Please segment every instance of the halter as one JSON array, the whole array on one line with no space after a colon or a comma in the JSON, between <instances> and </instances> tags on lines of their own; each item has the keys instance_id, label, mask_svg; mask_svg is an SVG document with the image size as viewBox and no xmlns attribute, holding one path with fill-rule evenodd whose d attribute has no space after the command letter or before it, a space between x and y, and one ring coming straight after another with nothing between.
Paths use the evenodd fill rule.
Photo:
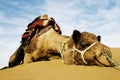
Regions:
<instances>
[{"instance_id":1,"label":"halter","mask_svg":"<svg viewBox=\"0 0 120 80\"><path fill-rule=\"evenodd\" d=\"M85 53L91 48L99 42L95 42L93 43L88 47L84 50L81 50L77 49L74 45L73 49L70 50L73 51L73 57L72 55L73 61L77 64L78 64L76 60L74 58L75 53L74 52L76 51L81 54L82 59L85 64L87 64L87 63L84 58ZM109 61L114 65L112 66L120 67L120 64L119 64L113 60L111 58L107 53L105 49L103 49L103 53L104 55L108 60ZM62 43L61 47L60 52L62 59L63 64L64 62L64 58L63 51L66 44L68 43L69 39L67 40L63 43Z\"/></svg>"},{"instance_id":2,"label":"halter","mask_svg":"<svg viewBox=\"0 0 120 80\"><path fill-rule=\"evenodd\" d=\"M85 64L87 64L87 63L84 58L84 54L91 48L99 42L95 42L93 43L88 47L84 50L78 50L74 45L73 49L70 50L73 51L73 62L74 60L77 65L77 61L74 59L74 55L75 53L74 52L76 51L81 54L82 59ZM62 59L63 64L64 63L64 59L63 50L65 46L69 40L65 41L64 43L62 43L61 47L60 52Z\"/></svg>"},{"instance_id":3,"label":"halter","mask_svg":"<svg viewBox=\"0 0 120 80\"><path fill-rule=\"evenodd\" d=\"M79 49L75 48L75 45L73 49L72 48L73 54L73 60L74 60L76 64L78 64L76 60L74 58L74 51L76 51L82 54L81 55L81 56L84 63L87 64L87 63L84 58L84 54L91 48L99 42L94 42L94 43L89 46L89 47L84 50L77 50ZM120 64L119 64L112 59L108 54L105 49L103 49L103 53L104 55L107 59L107 60L113 64L113 66L120 67Z\"/></svg>"},{"instance_id":4,"label":"halter","mask_svg":"<svg viewBox=\"0 0 120 80\"><path fill-rule=\"evenodd\" d=\"M87 63L84 58L85 53L91 48L99 42L95 42L93 43L88 47L84 50L77 50L79 49L75 48L75 45L73 49L71 49L73 52L73 59L77 65L77 62L74 58L74 52L76 51L81 54L82 59L85 64L87 64Z\"/></svg>"}]
</instances>

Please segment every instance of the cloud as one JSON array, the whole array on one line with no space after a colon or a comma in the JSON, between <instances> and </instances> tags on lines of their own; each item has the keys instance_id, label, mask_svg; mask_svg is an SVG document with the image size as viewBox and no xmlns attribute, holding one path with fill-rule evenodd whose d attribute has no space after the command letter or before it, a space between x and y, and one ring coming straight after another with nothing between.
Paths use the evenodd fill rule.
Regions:
<instances>
[{"instance_id":1,"label":"cloud","mask_svg":"<svg viewBox=\"0 0 120 80\"><path fill-rule=\"evenodd\" d=\"M102 42L111 47L120 47L120 46L119 42L118 42L120 38L119 37L118 39L119 35L115 35L120 33L119 30L120 30L119 26L120 26L119 20L120 22L119 16L120 18L120 7L117 5L119 2L108 0L103 1L99 0L84 0L86 1L79 0L71 1L71 0L68 2L64 0L62 0L59 2L55 0L50 1L46 0L46 2L44 6L45 10L43 13L45 13L45 12L49 14L55 18L62 29L63 33L63 34L70 35L71 35L73 30L76 29L80 30L81 31L87 31L92 32L98 35L101 35L102 37ZM111 41L115 44L114 45L109 41L113 39L114 36L114 41ZM111 36L113 37L110 37Z\"/></svg>"}]
</instances>

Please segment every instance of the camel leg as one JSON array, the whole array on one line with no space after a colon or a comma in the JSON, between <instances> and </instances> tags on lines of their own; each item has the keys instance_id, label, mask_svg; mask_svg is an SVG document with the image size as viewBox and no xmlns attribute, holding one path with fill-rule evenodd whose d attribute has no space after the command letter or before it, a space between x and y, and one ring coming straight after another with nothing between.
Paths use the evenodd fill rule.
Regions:
<instances>
[{"instance_id":1,"label":"camel leg","mask_svg":"<svg viewBox=\"0 0 120 80\"><path fill-rule=\"evenodd\" d=\"M22 46L20 46L12 55L11 57L10 55L9 63L9 67L12 67L20 64L24 57L24 49L23 51Z\"/></svg>"},{"instance_id":2,"label":"camel leg","mask_svg":"<svg viewBox=\"0 0 120 80\"><path fill-rule=\"evenodd\" d=\"M62 62L65 64L72 65L70 64L74 64L72 56L72 54L69 54L69 52L65 53L64 54L64 58Z\"/></svg>"},{"instance_id":3,"label":"camel leg","mask_svg":"<svg viewBox=\"0 0 120 80\"><path fill-rule=\"evenodd\" d=\"M33 58L31 54L26 53L24 57L24 59L23 63L25 64L33 62Z\"/></svg>"}]
</instances>

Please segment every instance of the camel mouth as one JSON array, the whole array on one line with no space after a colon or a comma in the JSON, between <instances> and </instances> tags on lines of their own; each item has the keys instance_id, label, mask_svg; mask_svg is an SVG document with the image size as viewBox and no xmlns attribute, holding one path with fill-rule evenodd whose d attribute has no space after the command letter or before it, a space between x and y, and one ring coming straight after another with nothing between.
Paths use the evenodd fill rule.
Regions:
<instances>
[{"instance_id":1,"label":"camel mouth","mask_svg":"<svg viewBox=\"0 0 120 80\"><path fill-rule=\"evenodd\" d=\"M114 61L113 60L110 55L106 52L107 51L103 49L102 55L98 58L97 56L94 56L94 58L97 64L101 66L109 67L113 67L116 66L116 62Z\"/></svg>"},{"instance_id":2,"label":"camel mouth","mask_svg":"<svg viewBox=\"0 0 120 80\"><path fill-rule=\"evenodd\" d=\"M108 67L113 67L116 66L112 64L114 63L112 63L108 60L106 58L105 62L103 62L95 56L94 57L96 65Z\"/></svg>"}]
</instances>

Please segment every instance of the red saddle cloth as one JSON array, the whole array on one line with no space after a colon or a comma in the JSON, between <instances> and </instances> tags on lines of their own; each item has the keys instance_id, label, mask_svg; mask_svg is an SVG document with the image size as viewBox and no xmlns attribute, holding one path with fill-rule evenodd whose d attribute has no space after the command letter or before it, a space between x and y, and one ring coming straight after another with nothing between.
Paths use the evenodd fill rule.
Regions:
<instances>
[{"instance_id":1,"label":"red saddle cloth","mask_svg":"<svg viewBox=\"0 0 120 80\"><path fill-rule=\"evenodd\" d=\"M26 26L29 28L27 30L31 31L29 32L25 32L22 36L22 38L28 38L30 35L33 29L37 26L42 26L43 22L43 20L39 19L35 21L34 20L31 24L30 22L30 25Z\"/></svg>"},{"instance_id":2,"label":"red saddle cloth","mask_svg":"<svg viewBox=\"0 0 120 80\"><path fill-rule=\"evenodd\" d=\"M25 32L22 36L22 38L28 38L29 37L31 33L29 32Z\"/></svg>"},{"instance_id":3,"label":"red saddle cloth","mask_svg":"<svg viewBox=\"0 0 120 80\"><path fill-rule=\"evenodd\" d=\"M37 26L42 26L43 22L43 20L41 19L39 19L35 21L30 25L28 26L28 30L31 30Z\"/></svg>"}]
</instances>

